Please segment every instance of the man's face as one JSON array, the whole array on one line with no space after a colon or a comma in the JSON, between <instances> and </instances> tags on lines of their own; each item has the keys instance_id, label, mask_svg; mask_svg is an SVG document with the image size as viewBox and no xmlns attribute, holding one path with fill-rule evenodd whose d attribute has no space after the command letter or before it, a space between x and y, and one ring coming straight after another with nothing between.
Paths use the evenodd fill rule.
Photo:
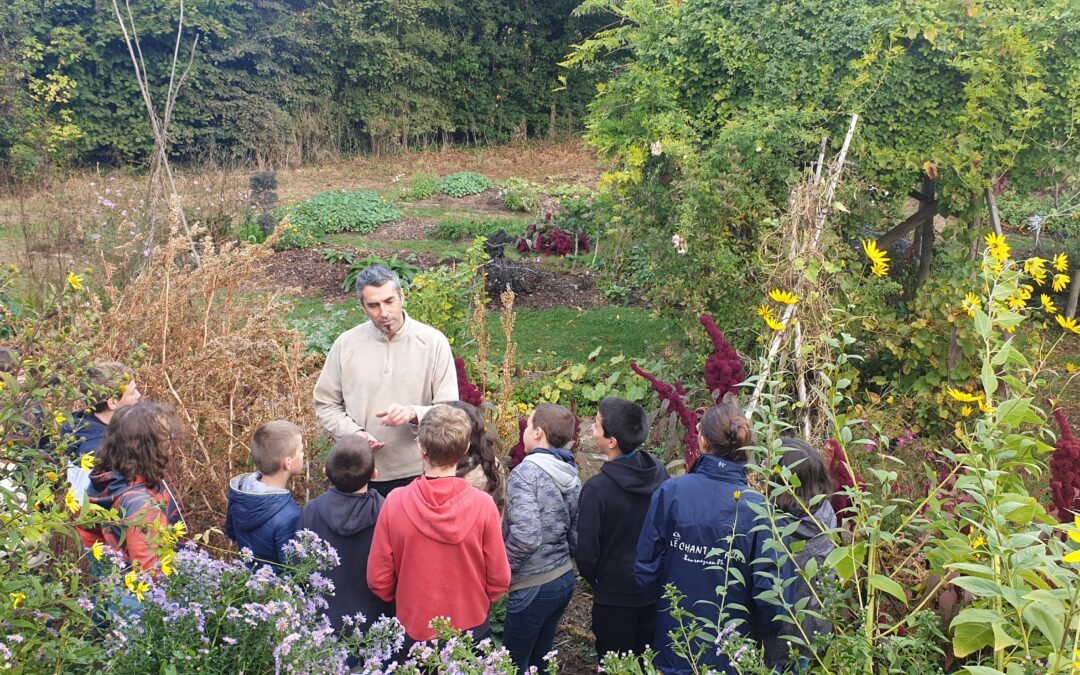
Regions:
<instances>
[{"instance_id":1,"label":"man's face","mask_svg":"<svg viewBox=\"0 0 1080 675\"><path fill-rule=\"evenodd\" d=\"M361 303L364 311L379 330L388 336L393 336L401 329L404 320L403 307L403 295L391 281L379 286L365 286L361 292Z\"/></svg>"}]
</instances>

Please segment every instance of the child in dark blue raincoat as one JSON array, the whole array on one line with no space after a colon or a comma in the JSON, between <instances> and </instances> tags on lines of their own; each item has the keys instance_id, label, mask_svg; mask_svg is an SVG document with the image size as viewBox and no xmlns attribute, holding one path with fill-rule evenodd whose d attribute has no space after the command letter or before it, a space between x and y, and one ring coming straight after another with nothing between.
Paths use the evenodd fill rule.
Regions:
<instances>
[{"instance_id":1,"label":"child in dark blue raincoat","mask_svg":"<svg viewBox=\"0 0 1080 675\"><path fill-rule=\"evenodd\" d=\"M699 444L703 454L687 474L665 482L654 494L638 542L634 571L638 585L658 599L658 618L653 648L657 650L655 664L664 674L693 672L689 662L674 651L669 633L679 628L662 596L666 585L671 583L686 597L681 605L695 615L723 628L735 621L737 632L759 643L774 636L787 624L775 618L784 611L778 599L782 581L793 576L792 564L770 548L771 528L758 528L768 521L758 514L768 509L763 495L751 489L746 477L747 447L753 443L753 433L745 416L735 403L723 403L708 410L699 424ZM698 669L708 666L721 672L736 672L714 644L698 639L690 649L700 654L697 658ZM727 588L726 597L718 591Z\"/></svg>"}]
</instances>

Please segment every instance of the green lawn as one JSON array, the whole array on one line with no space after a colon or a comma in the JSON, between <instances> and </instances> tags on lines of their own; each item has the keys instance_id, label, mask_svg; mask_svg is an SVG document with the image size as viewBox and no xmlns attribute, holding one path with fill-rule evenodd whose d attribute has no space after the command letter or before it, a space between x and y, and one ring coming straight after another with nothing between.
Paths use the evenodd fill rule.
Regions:
<instances>
[{"instance_id":1,"label":"green lawn","mask_svg":"<svg viewBox=\"0 0 1080 675\"><path fill-rule=\"evenodd\" d=\"M622 353L629 359L655 358L665 346L681 339L681 332L670 322L652 319L648 310L640 308L605 307L580 311L564 308L538 310L518 309L514 336L517 346L518 363L551 366L566 362L584 362L597 347L603 347L602 355L609 357ZM288 318L309 335L309 341L315 348L328 349L337 335L366 319L355 301L329 303L319 299L292 299L294 307ZM499 315L493 312L487 316L494 360L500 362L503 351L503 341Z\"/></svg>"},{"instance_id":2,"label":"green lawn","mask_svg":"<svg viewBox=\"0 0 1080 675\"><path fill-rule=\"evenodd\" d=\"M517 344L518 362L534 362L548 365L565 361L584 362L597 347L602 347L604 356L612 356L621 353L630 358L654 357L667 345L681 338L681 331L669 322L651 319L649 310L641 308L604 307L581 311L565 308L518 311L514 336ZM498 315L492 314L489 318L489 327L496 358L501 359L502 348L498 345L502 335Z\"/></svg>"}]
</instances>

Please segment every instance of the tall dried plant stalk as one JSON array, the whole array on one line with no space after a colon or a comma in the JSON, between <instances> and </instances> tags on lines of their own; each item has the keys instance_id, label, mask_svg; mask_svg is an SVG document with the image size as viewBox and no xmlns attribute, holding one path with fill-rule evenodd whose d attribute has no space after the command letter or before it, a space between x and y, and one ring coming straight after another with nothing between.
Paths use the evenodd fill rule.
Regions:
<instances>
[{"instance_id":1,"label":"tall dried plant stalk","mask_svg":"<svg viewBox=\"0 0 1080 675\"><path fill-rule=\"evenodd\" d=\"M764 270L765 293L774 288L792 292L800 299L798 303L787 305L781 318L785 328L773 334L765 359L765 365L747 407L747 415L752 416L775 373L783 373L793 379L792 392L800 405L796 408L797 426L805 437L810 438L822 433L824 422L818 411L826 409L828 402L821 400L822 392L810 385L833 356L821 337L828 337L832 327L829 321L835 281L825 270L827 259L826 244L831 242L827 228L828 218L833 208L835 194L841 180L847 153L858 122L858 115L853 115L843 145L829 168L827 175L823 175L825 156L823 143L816 171L794 187L789 196L788 207L776 235L780 241L767 240ZM817 271L812 277L807 275L809 268Z\"/></svg>"},{"instance_id":2,"label":"tall dried plant stalk","mask_svg":"<svg viewBox=\"0 0 1080 675\"><path fill-rule=\"evenodd\" d=\"M517 442L518 435L517 418L513 411L511 401L514 390L513 374L515 369L516 345L513 336L515 328L516 316L514 309L515 293L508 288L500 296L502 311L500 323L505 340L505 348L501 370L501 385L498 401L498 429L500 435L507 447Z\"/></svg>"},{"instance_id":3,"label":"tall dried plant stalk","mask_svg":"<svg viewBox=\"0 0 1080 675\"><path fill-rule=\"evenodd\" d=\"M169 143L169 133L173 110L178 93L193 64L195 52L199 39L197 34L191 45L187 65L177 79L177 73L183 32L184 0L179 0L179 15L173 56L165 99L163 116L158 114L151 92L146 66L129 1L124 0L126 18L122 13L117 0L112 0L115 15L118 22L134 68L136 81L144 103L154 142L150 165L150 190L148 199L151 227L147 245L152 247L155 236L155 216L157 199L166 195L171 205L178 202L179 194L174 176L168 159ZM192 256L197 264L201 264L200 255L193 233L181 208L179 215L179 224L187 236Z\"/></svg>"},{"instance_id":4,"label":"tall dried plant stalk","mask_svg":"<svg viewBox=\"0 0 1080 675\"><path fill-rule=\"evenodd\" d=\"M186 237L172 236L128 286L113 294L111 306L91 328L98 337L97 358L125 358L140 348L146 355L136 377L146 397L174 405L185 425L186 439L177 450L170 473L193 530L223 525L226 485L231 476L251 469L249 441L258 425L274 419L286 419L299 424L310 441L321 433L312 411L311 396L319 364L307 355L303 335L290 329L281 318L289 307L278 297L262 289L265 262L272 252L267 246L227 245L219 249L205 241L200 245L201 266L192 265ZM293 490L305 495L308 486L303 480Z\"/></svg>"}]
</instances>

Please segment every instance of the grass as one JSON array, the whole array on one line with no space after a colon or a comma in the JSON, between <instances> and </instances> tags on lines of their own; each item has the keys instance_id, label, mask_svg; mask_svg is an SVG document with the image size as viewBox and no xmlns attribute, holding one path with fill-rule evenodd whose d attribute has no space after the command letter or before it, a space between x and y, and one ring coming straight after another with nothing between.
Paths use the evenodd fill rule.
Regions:
<instances>
[{"instance_id":1,"label":"grass","mask_svg":"<svg viewBox=\"0 0 1080 675\"><path fill-rule=\"evenodd\" d=\"M647 309L604 307L580 311L564 308L536 310L518 309L514 336L517 344L517 359L519 363L547 367L567 362L585 362L592 351L599 347L603 348L602 354L609 357L621 353L629 359L655 356L664 347L679 340L683 336L676 325L653 319ZM316 338L316 344L328 348L339 333L367 319L355 301L327 302L321 299L295 298L288 319ZM488 315L489 330L492 340L493 360L500 361L502 357L500 316L493 312Z\"/></svg>"},{"instance_id":2,"label":"grass","mask_svg":"<svg viewBox=\"0 0 1080 675\"><path fill-rule=\"evenodd\" d=\"M630 358L642 358L655 355L664 347L680 339L682 334L676 326L652 318L648 310L641 308L605 307L579 311L563 307L540 310L518 309L514 336L517 343L517 357L520 362L550 365L565 362L584 362L597 347L602 347L604 356L612 356L621 353ZM492 313L489 317L489 328L495 353L493 358L501 360L499 315Z\"/></svg>"}]
</instances>

